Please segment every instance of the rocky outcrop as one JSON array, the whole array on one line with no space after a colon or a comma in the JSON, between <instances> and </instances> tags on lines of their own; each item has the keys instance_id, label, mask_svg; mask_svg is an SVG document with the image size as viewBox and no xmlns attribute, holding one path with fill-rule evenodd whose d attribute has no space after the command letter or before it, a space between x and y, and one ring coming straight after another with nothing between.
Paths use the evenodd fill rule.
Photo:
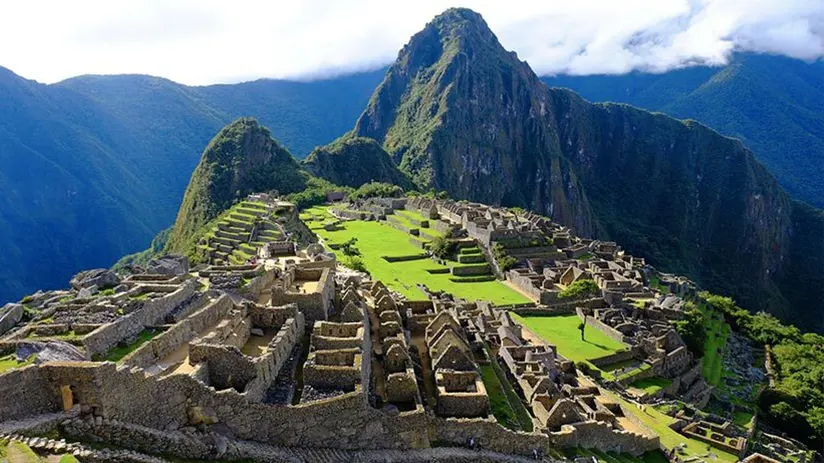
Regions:
<instances>
[{"instance_id":1,"label":"rocky outcrop","mask_svg":"<svg viewBox=\"0 0 824 463\"><path fill-rule=\"evenodd\" d=\"M166 255L150 261L147 266L147 273L153 274L172 275L183 275L189 272L189 260L186 256L172 255Z\"/></svg>"},{"instance_id":2,"label":"rocky outcrop","mask_svg":"<svg viewBox=\"0 0 824 463\"><path fill-rule=\"evenodd\" d=\"M49 341L45 342L24 342L18 343L15 355L20 362L30 358L33 355L37 355L35 364L40 364L48 362L57 361L61 362L66 361L83 361L87 360L86 355L76 347L63 341Z\"/></svg>"},{"instance_id":3,"label":"rocky outcrop","mask_svg":"<svg viewBox=\"0 0 824 463\"><path fill-rule=\"evenodd\" d=\"M96 287L96 289L103 289L115 287L120 284L120 279L112 270L102 269L93 269L80 272L73 276L69 284L76 290L83 290L81 289Z\"/></svg>"},{"instance_id":4,"label":"rocky outcrop","mask_svg":"<svg viewBox=\"0 0 824 463\"><path fill-rule=\"evenodd\" d=\"M10 330L21 321L24 313L24 305L9 303L0 308L0 335Z\"/></svg>"}]
</instances>

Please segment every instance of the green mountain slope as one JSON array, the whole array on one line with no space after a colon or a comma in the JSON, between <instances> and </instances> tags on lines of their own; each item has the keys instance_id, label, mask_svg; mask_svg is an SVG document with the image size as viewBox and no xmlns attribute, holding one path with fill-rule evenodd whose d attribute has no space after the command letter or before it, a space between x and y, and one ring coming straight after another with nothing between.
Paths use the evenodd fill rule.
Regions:
<instances>
[{"instance_id":1,"label":"green mountain slope","mask_svg":"<svg viewBox=\"0 0 824 463\"><path fill-rule=\"evenodd\" d=\"M275 190L281 194L288 194L303 190L306 185L306 178L301 172L297 162L286 149L273 139L268 129L260 125L255 119L243 118L235 121L223 128L209 143L192 175L166 246L166 251L188 254L196 242L200 231L208 222L230 207L235 201L255 192L266 192Z\"/></svg>"},{"instance_id":2,"label":"green mountain slope","mask_svg":"<svg viewBox=\"0 0 824 463\"><path fill-rule=\"evenodd\" d=\"M345 136L329 145L317 148L303 161L304 167L310 172L335 184L356 188L366 183L373 182L380 182L398 185L406 189L411 186L411 182L405 174L400 171L380 145L374 140L369 138Z\"/></svg>"},{"instance_id":3,"label":"green mountain slope","mask_svg":"<svg viewBox=\"0 0 824 463\"><path fill-rule=\"evenodd\" d=\"M695 119L712 127L724 134L741 139L769 169L792 196L819 207L824 207L824 181L820 174L824 169L824 91L824 61L809 63L784 57L758 54L738 54L726 66L717 68L697 67L657 74L632 73L620 76L560 76L542 78L549 85L571 88L589 100L622 102L684 118Z\"/></svg>"},{"instance_id":4,"label":"green mountain slope","mask_svg":"<svg viewBox=\"0 0 824 463\"><path fill-rule=\"evenodd\" d=\"M265 80L233 85L188 87L164 79L147 76L82 76L49 86L26 80L0 67L0 201L0 245L6 258L0 272L0 304L42 288L63 287L74 272L85 268L109 266L124 254L144 249L156 233L172 224L186 185L204 147L223 126L240 116L255 116L274 131L275 136L300 156L309 153L314 147L328 143L350 128L384 74L384 70L311 82Z\"/></svg>"},{"instance_id":5,"label":"green mountain slope","mask_svg":"<svg viewBox=\"0 0 824 463\"><path fill-rule=\"evenodd\" d=\"M447 191L453 197L530 208L549 215L587 236L616 239L632 253L648 257L655 266L690 275L706 288L733 295L750 309L768 309L787 318L824 325L824 303L805 306L797 296L824 271L824 264L796 253L798 236L812 236L818 222L816 214L806 214L802 221L788 195L742 143L722 136L703 125L616 104L590 104L569 90L548 88L516 54L505 51L479 15L467 9L451 9L436 18L403 48L354 128L357 135L375 138L419 185ZM804 244L814 250L824 248L823 237Z\"/></svg>"}]
</instances>

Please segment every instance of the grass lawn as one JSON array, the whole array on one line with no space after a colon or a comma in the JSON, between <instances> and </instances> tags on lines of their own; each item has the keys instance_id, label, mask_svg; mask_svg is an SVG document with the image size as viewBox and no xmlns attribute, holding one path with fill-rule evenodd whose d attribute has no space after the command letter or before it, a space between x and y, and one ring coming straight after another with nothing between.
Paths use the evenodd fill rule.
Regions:
<instances>
[{"instance_id":1,"label":"grass lawn","mask_svg":"<svg viewBox=\"0 0 824 463\"><path fill-rule=\"evenodd\" d=\"M398 257L422 254L422 250L409 242L411 235L379 222L367 221L344 221L338 230L328 231L323 229L320 221L306 223L329 244L338 244L346 242L351 238L357 238L355 246L361 254L361 258L372 277L378 280L412 300L424 300L426 295L415 286L419 283L425 284L432 290L446 291L457 297L469 300L487 300L495 304L501 305L531 302L527 298L499 281L477 282L452 282L449 273L433 274L426 271L432 269L446 269L446 267L426 258L401 262L387 262L382 256ZM318 211L314 208L301 213L302 217L311 215L324 219L326 211ZM340 260L343 256L341 252L334 251Z\"/></svg>"},{"instance_id":2,"label":"grass lawn","mask_svg":"<svg viewBox=\"0 0 824 463\"><path fill-rule=\"evenodd\" d=\"M117 346L108 351L103 358L103 361L107 361L118 362L125 357L156 336L163 332L159 330L149 331L150 330L145 330L139 334L136 340L127 346Z\"/></svg>"},{"instance_id":3,"label":"grass lawn","mask_svg":"<svg viewBox=\"0 0 824 463\"><path fill-rule=\"evenodd\" d=\"M583 341L578 326L581 321L577 315L542 316L527 316L523 317L512 314L518 321L544 340L556 346L559 354L574 362L584 361L613 354L622 349L627 349L626 345L611 338L593 326L588 326L585 330L585 336Z\"/></svg>"},{"instance_id":4,"label":"grass lawn","mask_svg":"<svg viewBox=\"0 0 824 463\"><path fill-rule=\"evenodd\" d=\"M686 444L686 453L688 457L705 455L712 452L718 459L702 458L707 461L717 461L734 462L738 461L737 456L714 448L709 448L708 444L692 439L686 437L669 428L669 425L675 421L675 419L664 414L658 410L651 406L645 406L643 411L634 404L626 401L622 398L607 390L602 389L602 393L621 403L627 411L633 414L660 436L660 441L663 446L668 449L674 448L680 444Z\"/></svg>"},{"instance_id":5,"label":"grass lawn","mask_svg":"<svg viewBox=\"0 0 824 463\"><path fill-rule=\"evenodd\" d=\"M484 345L487 355L493 361L488 365L481 365L481 371L482 377L488 392L493 413L500 422L501 420L495 412L495 402L499 402L504 410L509 410L509 414L504 411L507 420L515 424L512 426L506 426L511 429L522 430L529 432L533 431L533 424L532 417L498 363L495 360L498 356L493 354L488 345ZM496 396L493 400L493 389Z\"/></svg>"},{"instance_id":6,"label":"grass lawn","mask_svg":"<svg viewBox=\"0 0 824 463\"><path fill-rule=\"evenodd\" d=\"M702 373L709 385L716 386L720 383L723 375L723 354L730 328L719 313L707 307L702 305L701 309L705 316L705 327L707 334L707 338L704 347L704 356L702 359Z\"/></svg>"},{"instance_id":7,"label":"grass lawn","mask_svg":"<svg viewBox=\"0 0 824 463\"><path fill-rule=\"evenodd\" d=\"M734 424L741 426L745 428L749 429L751 421L754 415L753 411L745 410L738 410L734 412L734 416L733 420Z\"/></svg>"},{"instance_id":8,"label":"grass lawn","mask_svg":"<svg viewBox=\"0 0 824 463\"><path fill-rule=\"evenodd\" d=\"M664 378L655 376L657 377L653 377L639 380L634 382L630 384L630 387L636 388L644 391L645 394L649 395L654 394L664 388L668 387L672 382L671 380Z\"/></svg>"},{"instance_id":9,"label":"grass lawn","mask_svg":"<svg viewBox=\"0 0 824 463\"><path fill-rule=\"evenodd\" d=\"M480 371L483 382L488 394L492 413L500 424L508 429L519 430L521 429L516 415L511 406L509 401L497 376L491 365L480 365Z\"/></svg>"},{"instance_id":10,"label":"grass lawn","mask_svg":"<svg viewBox=\"0 0 824 463\"><path fill-rule=\"evenodd\" d=\"M20 368L32 364L35 360L35 355L33 355L28 359L21 362L18 362L15 355L7 355L9 356L0 357L0 374L10 369L16 368Z\"/></svg>"}]
</instances>

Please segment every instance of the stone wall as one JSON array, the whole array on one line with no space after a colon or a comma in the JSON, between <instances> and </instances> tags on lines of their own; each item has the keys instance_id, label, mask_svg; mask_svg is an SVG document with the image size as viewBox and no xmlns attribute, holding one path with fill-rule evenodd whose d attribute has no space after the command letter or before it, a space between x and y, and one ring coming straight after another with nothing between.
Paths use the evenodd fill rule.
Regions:
<instances>
[{"instance_id":1,"label":"stone wall","mask_svg":"<svg viewBox=\"0 0 824 463\"><path fill-rule=\"evenodd\" d=\"M251 303L248 307L248 314L252 321L253 327L266 328L279 328L284 325L289 318L293 318L299 313L297 304L292 304L276 307L269 307Z\"/></svg>"},{"instance_id":2,"label":"stone wall","mask_svg":"<svg viewBox=\"0 0 824 463\"><path fill-rule=\"evenodd\" d=\"M489 412L489 399L487 393L469 392L450 392L448 393L439 393L437 400L437 409L438 413L445 416L460 417L469 417L486 416Z\"/></svg>"},{"instance_id":3,"label":"stone wall","mask_svg":"<svg viewBox=\"0 0 824 463\"><path fill-rule=\"evenodd\" d=\"M87 441L100 441L153 454L173 455L189 459L210 459L220 453L216 447L179 431L159 430L113 420L96 420L92 419L82 419L78 418L66 421L61 427L63 431L76 438Z\"/></svg>"},{"instance_id":4,"label":"stone wall","mask_svg":"<svg viewBox=\"0 0 824 463\"><path fill-rule=\"evenodd\" d=\"M631 350L623 351L597 358L589 359L589 362L596 366L600 368L615 363L624 361L629 360L635 357L635 356Z\"/></svg>"},{"instance_id":5,"label":"stone wall","mask_svg":"<svg viewBox=\"0 0 824 463\"><path fill-rule=\"evenodd\" d=\"M200 310L190 316L142 346L123 359L123 363L130 366L145 368L158 362L192 340L207 328L216 324L222 317L226 315L233 306L231 299L228 295L223 294Z\"/></svg>"},{"instance_id":6,"label":"stone wall","mask_svg":"<svg viewBox=\"0 0 824 463\"><path fill-rule=\"evenodd\" d=\"M318 289L311 293L300 293L285 289L280 285L276 283L272 290L272 304L277 306L293 303L297 304L299 308L309 322L327 319L329 307L334 299L334 271L326 268L313 268L295 267L285 274L283 283L288 287L295 281L318 281Z\"/></svg>"},{"instance_id":7,"label":"stone wall","mask_svg":"<svg viewBox=\"0 0 824 463\"><path fill-rule=\"evenodd\" d=\"M634 455L640 455L646 452L659 449L660 445L659 437L655 435L645 435L623 430L616 430L607 423L598 421L587 421L570 425L563 426L560 432L550 432L549 435L558 447L565 448L572 447L593 448L607 452L626 453Z\"/></svg>"},{"instance_id":8,"label":"stone wall","mask_svg":"<svg viewBox=\"0 0 824 463\"><path fill-rule=\"evenodd\" d=\"M204 362L208 364L209 374L209 384L219 390L233 388L239 392L244 392L248 384L258 376L252 359L246 356L235 346L218 345L198 343L189 346L189 362L195 364Z\"/></svg>"},{"instance_id":9,"label":"stone wall","mask_svg":"<svg viewBox=\"0 0 824 463\"><path fill-rule=\"evenodd\" d=\"M176 290L162 297L145 301L141 308L123 317L112 323L103 326L93 331L83 338L82 343L89 357L104 353L121 341L128 338L136 336L148 326L161 324L166 316L173 310L185 301L194 295L197 282L190 279Z\"/></svg>"},{"instance_id":10,"label":"stone wall","mask_svg":"<svg viewBox=\"0 0 824 463\"><path fill-rule=\"evenodd\" d=\"M61 409L60 397L53 393L50 385L37 366L33 365L19 369L12 370L0 375L0 421L14 420L38 414L53 412Z\"/></svg>"},{"instance_id":11,"label":"stone wall","mask_svg":"<svg viewBox=\"0 0 824 463\"><path fill-rule=\"evenodd\" d=\"M452 267L451 272L454 276L469 276L482 275L486 274L490 272L489 263L484 263L482 264L477 264L456 266Z\"/></svg>"},{"instance_id":12,"label":"stone wall","mask_svg":"<svg viewBox=\"0 0 824 463\"><path fill-rule=\"evenodd\" d=\"M587 325L595 327L614 340L623 343L629 343L631 340L622 333L616 330L610 326L593 316L587 316L586 321ZM584 315L581 308L577 308L576 312L581 319L584 320Z\"/></svg>"},{"instance_id":13,"label":"stone wall","mask_svg":"<svg viewBox=\"0 0 824 463\"><path fill-rule=\"evenodd\" d=\"M278 275L279 271L275 268L273 268L260 275L255 276L249 283L249 284L243 287L240 292L244 297L256 302L265 289L269 288Z\"/></svg>"}]
</instances>

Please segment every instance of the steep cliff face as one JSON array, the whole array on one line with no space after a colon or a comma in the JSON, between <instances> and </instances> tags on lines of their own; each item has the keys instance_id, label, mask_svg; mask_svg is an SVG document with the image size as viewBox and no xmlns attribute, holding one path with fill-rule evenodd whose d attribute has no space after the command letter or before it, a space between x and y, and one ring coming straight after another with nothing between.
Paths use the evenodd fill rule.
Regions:
<instances>
[{"instance_id":1,"label":"steep cliff face","mask_svg":"<svg viewBox=\"0 0 824 463\"><path fill-rule=\"evenodd\" d=\"M780 293L773 277L785 270L790 243L792 205L788 197L769 173L739 141L721 136L712 130L692 121L679 121L661 114L654 114L625 105L611 104L589 104L570 91L553 89L554 108L560 122L557 128L565 156L573 164L591 200L593 208L608 237L617 241L631 252L645 256L661 268L687 274L716 291L736 295L742 304L758 308L786 306L787 302Z\"/></svg>"},{"instance_id":2,"label":"steep cliff face","mask_svg":"<svg viewBox=\"0 0 824 463\"><path fill-rule=\"evenodd\" d=\"M268 129L259 125L255 119L246 118L236 120L225 127L210 141L193 173L166 247L166 251L185 253L204 225L230 207L234 201L255 192L276 190L283 195L302 190L306 183L306 177L301 173L298 163L285 148L272 138Z\"/></svg>"},{"instance_id":3,"label":"steep cliff face","mask_svg":"<svg viewBox=\"0 0 824 463\"><path fill-rule=\"evenodd\" d=\"M434 19L403 48L356 125L355 134L379 140L397 163L424 189L446 190L452 197L476 200L489 203L528 206L562 219L587 236L597 230L587 199L570 165L561 158L557 135L551 128L556 125L548 90L527 65L502 48L495 36L477 13L464 9L451 9Z\"/></svg>"},{"instance_id":4,"label":"steep cliff face","mask_svg":"<svg viewBox=\"0 0 824 463\"><path fill-rule=\"evenodd\" d=\"M306 170L315 175L336 184L356 188L366 183L373 182L382 182L398 185L408 190L413 185L407 175L400 171L383 148L373 139L361 137L345 136L326 146L316 148L302 163Z\"/></svg>"},{"instance_id":5,"label":"steep cliff face","mask_svg":"<svg viewBox=\"0 0 824 463\"><path fill-rule=\"evenodd\" d=\"M516 54L505 51L479 15L466 9L451 9L434 19L403 48L356 125L355 134L379 140L392 157L419 185L447 191L453 197L534 209L576 229L580 234L617 240L631 252L644 256L662 269L686 273L706 288L731 295L751 309L767 309L797 320L806 319L821 322L824 303L801 307L800 295L810 293L795 288L811 281L807 276L824 272L824 264L799 249L794 241L799 235L812 236L819 225L814 213L794 222L793 211L798 209L774 179L742 144L694 122L677 120L624 105L589 103L568 90L547 88ZM816 249L824 249L821 237L810 244Z\"/></svg>"}]
</instances>

